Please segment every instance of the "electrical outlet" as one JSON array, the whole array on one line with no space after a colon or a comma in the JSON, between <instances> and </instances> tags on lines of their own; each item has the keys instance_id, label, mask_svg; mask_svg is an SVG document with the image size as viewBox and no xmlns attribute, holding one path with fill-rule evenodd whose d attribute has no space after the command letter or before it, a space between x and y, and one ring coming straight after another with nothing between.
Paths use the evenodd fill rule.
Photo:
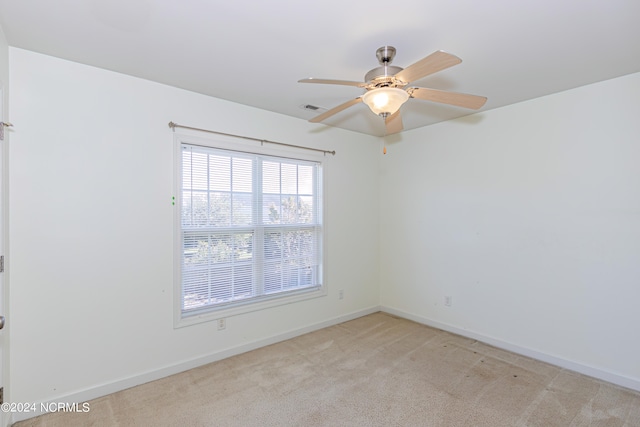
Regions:
<instances>
[{"instance_id":1,"label":"electrical outlet","mask_svg":"<svg viewBox=\"0 0 640 427\"><path fill-rule=\"evenodd\" d=\"M451 307L452 305L452 296L445 296L444 299L444 305L448 307Z\"/></svg>"},{"instance_id":2,"label":"electrical outlet","mask_svg":"<svg viewBox=\"0 0 640 427\"><path fill-rule=\"evenodd\" d=\"M341 301L344 297L344 292L341 288L341 290L339 290L339 298Z\"/></svg>"},{"instance_id":3,"label":"electrical outlet","mask_svg":"<svg viewBox=\"0 0 640 427\"><path fill-rule=\"evenodd\" d=\"M226 319L224 318L222 318L217 320L217 328L218 330L222 330L226 329Z\"/></svg>"}]
</instances>

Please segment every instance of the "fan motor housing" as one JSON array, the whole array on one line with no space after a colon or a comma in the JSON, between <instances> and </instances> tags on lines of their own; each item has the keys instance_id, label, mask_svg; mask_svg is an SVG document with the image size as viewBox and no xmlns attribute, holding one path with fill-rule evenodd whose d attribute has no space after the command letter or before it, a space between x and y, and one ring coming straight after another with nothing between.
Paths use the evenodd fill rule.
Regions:
<instances>
[{"instance_id":1,"label":"fan motor housing","mask_svg":"<svg viewBox=\"0 0 640 427\"><path fill-rule=\"evenodd\" d=\"M381 66L373 69L368 72L365 76L364 80L368 82L381 77L390 77L394 75L403 70L403 68L396 66L387 65L385 66Z\"/></svg>"}]
</instances>

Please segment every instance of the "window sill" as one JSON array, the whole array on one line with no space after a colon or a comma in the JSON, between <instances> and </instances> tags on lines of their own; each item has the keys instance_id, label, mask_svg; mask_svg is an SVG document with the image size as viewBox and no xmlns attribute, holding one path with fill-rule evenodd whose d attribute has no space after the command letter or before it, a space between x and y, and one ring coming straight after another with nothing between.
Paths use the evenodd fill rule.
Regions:
<instances>
[{"instance_id":1,"label":"window sill","mask_svg":"<svg viewBox=\"0 0 640 427\"><path fill-rule=\"evenodd\" d=\"M224 318L284 305L312 299L328 295L326 286L320 286L319 288L307 289L284 296L280 295L275 295L272 297L267 297L260 301L252 301L244 304L240 303L229 307L207 308L200 311L189 314L182 314L181 310L175 313L174 327L175 329L201 323L213 321Z\"/></svg>"}]
</instances>

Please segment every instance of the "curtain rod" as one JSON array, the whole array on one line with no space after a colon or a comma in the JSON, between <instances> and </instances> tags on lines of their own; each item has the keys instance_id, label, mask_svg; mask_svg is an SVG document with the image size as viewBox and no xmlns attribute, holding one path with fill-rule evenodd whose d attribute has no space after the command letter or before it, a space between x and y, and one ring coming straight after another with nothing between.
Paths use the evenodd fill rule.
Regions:
<instances>
[{"instance_id":1,"label":"curtain rod","mask_svg":"<svg viewBox=\"0 0 640 427\"><path fill-rule=\"evenodd\" d=\"M220 132L204 129L187 126L178 124L173 122L169 122L168 126L175 132L175 128L181 128L205 132L215 134L239 138L255 141L263 143L267 143L290 147L298 148L312 151L321 152L326 155L326 154L330 154L334 155L336 154L335 150L331 151L313 148L290 144L255 138L232 134Z\"/></svg>"}]
</instances>

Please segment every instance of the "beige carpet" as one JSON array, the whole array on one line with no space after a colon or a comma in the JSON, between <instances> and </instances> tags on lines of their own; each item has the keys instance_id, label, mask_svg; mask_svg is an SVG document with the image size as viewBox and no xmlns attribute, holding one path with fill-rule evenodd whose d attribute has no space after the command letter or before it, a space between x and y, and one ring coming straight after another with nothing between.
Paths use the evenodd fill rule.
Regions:
<instances>
[{"instance_id":1,"label":"beige carpet","mask_svg":"<svg viewBox=\"0 0 640 427\"><path fill-rule=\"evenodd\" d=\"M370 315L91 401L91 411L85 414L55 413L17 423L18 427L37 426L354 426L640 426L640 393L613 385L505 351L465 338L381 313Z\"/></svg>"}]
</instances>

